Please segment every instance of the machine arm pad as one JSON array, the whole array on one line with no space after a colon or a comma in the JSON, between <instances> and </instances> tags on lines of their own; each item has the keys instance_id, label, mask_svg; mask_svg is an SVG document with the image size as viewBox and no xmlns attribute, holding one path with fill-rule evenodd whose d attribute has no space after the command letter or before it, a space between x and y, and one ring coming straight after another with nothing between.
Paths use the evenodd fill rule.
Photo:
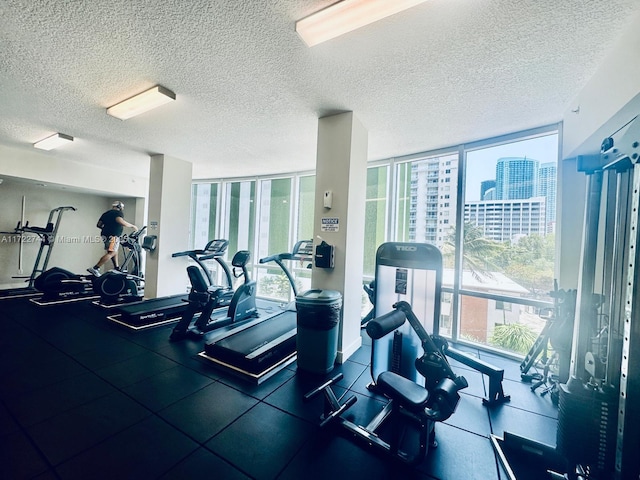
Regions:
<instances>
[{"instance_id":1,"label":"machine arm pad","mask_svg":"<svg viewBox=\"0 0 640 480\"><path fill-rule=\"evenodd\" d=\"M373 339L378 339L401 326L406 321L406 316L404 312L397 309L395 309L390 312L374 319L368 322L366 329L368 335Z\"/></svg>"}]
</instances>

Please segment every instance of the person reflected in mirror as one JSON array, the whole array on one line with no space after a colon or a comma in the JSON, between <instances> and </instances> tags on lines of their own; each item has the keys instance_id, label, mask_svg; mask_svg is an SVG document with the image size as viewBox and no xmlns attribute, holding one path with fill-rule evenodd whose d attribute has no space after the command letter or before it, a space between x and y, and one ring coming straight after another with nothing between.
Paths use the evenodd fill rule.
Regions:
<instances>
[{"instance_id":1,"label":"person reflected in mirror","mask_svg":"<svg viewBox=\"0 0 640 480\"><path fill-rule=\"evenodd\" d=\"M124 203L120 201L115 201L112 205L111 209L103 213L99 219L96 226L101 229L102 240L104 241L105 253L94 266L87 269L88 272L97 277L101 276L100 267L111 260L115 269L118 269L118 258L117 254L120 246L120 238L123 232L124 227L132 228L134 232L138 230L137 226L126 221L124 217Z\"/></svg>"}]
</instances>

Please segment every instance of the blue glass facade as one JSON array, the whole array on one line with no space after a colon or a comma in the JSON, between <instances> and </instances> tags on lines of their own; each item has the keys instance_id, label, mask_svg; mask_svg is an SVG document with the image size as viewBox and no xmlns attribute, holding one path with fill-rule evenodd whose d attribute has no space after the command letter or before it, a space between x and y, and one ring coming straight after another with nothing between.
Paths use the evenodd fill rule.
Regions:
<instances>
[{"instance_id":1,"label":"blue glass facade","mask_svg":"<svg viewBox=\"0 0 640 480\"><path fill-rule=\"evenodd\" d=\"M505 157L498 159L496 166L496 200L505 200L526 199L534 197L538 194L538 177L539 161L523 157Z\"/></svg>"}]
</instances>

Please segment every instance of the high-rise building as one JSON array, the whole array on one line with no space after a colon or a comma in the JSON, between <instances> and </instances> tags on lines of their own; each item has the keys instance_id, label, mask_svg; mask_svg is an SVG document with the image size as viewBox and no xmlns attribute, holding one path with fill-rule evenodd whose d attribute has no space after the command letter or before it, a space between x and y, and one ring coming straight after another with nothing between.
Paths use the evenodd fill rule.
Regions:
<instances>
[{"instance_id":1,"label":"high-rise building","mask_svg":"<svg viewBox=\"0 0 640 480\"><path fill-rule=\"evenodd\" d=\"M540 165L538 172L537 193L536 195L545 197L546 201L546 217L547 233L555 232L556 210L557 171L557 166L555 162L548 162Z\"/></svg>"},{"instance_id":2,"label":"high-rise building","mask_svg":"<svg viewBox=\"0 0 640 480\"><path fill-rule=\"evenodd\" d=\"M485 237L502 242L509 241L516 242L521 237L533 234L545 235L546 231L545 212L545 197L534 197L529 199L515 200L473 201L465 203L464 220L483 228Z\"/></svg>"},{"instance_id":3,"label":"high-rise building","mask_svg":"<svg viewBox=\"0 0 640 480\"><path fill-rule=\"evenodd\" d=\"M410 221L409 230L409 240L415 242L426 242L442 247L453 226L455 226L458 159L457 154L440 157L432 157L412 162L411 171Z\"/></svg>"},{"instance_id":4,"label":"high-rise building","mask_svg":"<svg viewBox=\"0 0 640 480\"><path fill-rule=\"evenodd\" d=\"M480 187L480 200L495 200L496 180L486 180L481 182Z\"/></svg>"},{"instance_id":5,"label":"high-rise building","mask_svg":"<svg viewBox=\"0 0 640 480\"><path fill-rule=\"evenodd\" d=\"M498 159L496 166L496 200L504 200L527 199L536 196L538 191L537 185L538 175L539 161L523 157L503 157Z\"/></svg>"}]
</instances>

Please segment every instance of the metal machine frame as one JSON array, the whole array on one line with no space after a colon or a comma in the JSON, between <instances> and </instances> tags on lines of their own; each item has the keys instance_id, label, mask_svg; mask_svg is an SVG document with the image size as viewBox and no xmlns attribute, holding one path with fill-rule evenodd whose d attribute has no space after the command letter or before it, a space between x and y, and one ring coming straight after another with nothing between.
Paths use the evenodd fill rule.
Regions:
<instances>
[{"instance_id":1,"label":"metal machine frame","mask_svg":"<svg viewBox=\"0 0 640 480\"><path fill-rule=\"evenodd\" d=\"M436 246L424 243L388 242L379 246L376 256L374 316L379 316L389 311L394 304L400 301L406 301L420 314L422 329L438 338L439 330L443 267L442 254ZM392 333L374 341L372 345L371 375L374 382L368 387L375 390L375 380L382 371L393 371L421 384L425 381L414 366L414 359L420 355L421 341L414 328L407 324ZM489 391L487 397L483 399L483 404L490 406L510 401L510 397L504 394L502 383L504 370L447 344L444 354L489 377Z\"/></svg>"}]
</instances>

